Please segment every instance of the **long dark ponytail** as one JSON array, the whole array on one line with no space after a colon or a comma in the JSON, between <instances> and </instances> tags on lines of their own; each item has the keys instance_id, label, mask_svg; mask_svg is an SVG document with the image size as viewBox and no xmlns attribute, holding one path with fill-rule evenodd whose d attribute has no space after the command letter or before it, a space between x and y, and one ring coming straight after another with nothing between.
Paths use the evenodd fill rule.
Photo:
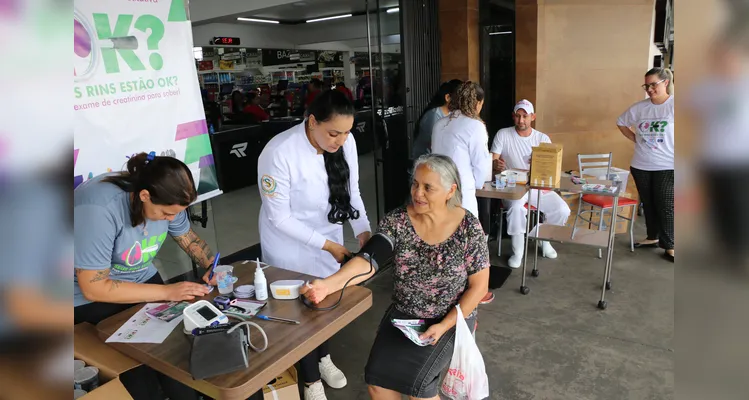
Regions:
<instances>
[{"instance_id":1,"label":"long dark ponytail","mask_svg":"<svg viewBox=\"0 0 749 400\"><path fill-rule=\"evenodd\" d=\"M328 216L328 222L335 224L341 224L350 219L358 219L360 212L351 206L350 183L350 171L342 146L334 153L323 151L324 162L328 179L329 197L328 201L331 206ZM336 116L353 116L355 112L353 104L344 93L336 90L327 90L317 95L308 108L307 114L314 116L317 121L324 122Z\"/></svg>"},{"instance_id":2,"label":"long dark ponytail","mask_svg":"<svg viewBox=\"0 0 749 400\"><path fill-rule=\"evenodd\" d=\"M418 137L420 133L421 121L426 113L435 108L444 106L447 102L445 98L447 94L450 95L451 99L455 99L457 90L463 82L457 78L450 81L442 83L439 88L421 114L416 123L414 133L415 131L414 140Z\"/></svg>"},{"instance_id":3,"label":"long dark ponytail","mask_svg":"<svg viewBox=\"0 0 749 400\"><path fill-rule=\"evenodd\" d=\"M139 193L143 190L149 191L151 203L162 205L173 205L188 206L197 199L197 193L191 171L183 162L175 158L167 156L150 156L145 153L140 153L128 159L127 170L105 178L101 181L115 184L126 192L134 194L130 206L131 222L133 227L140 225L146 220L143 211L143 203L140 198Z\"/></svg>"}]
</instances>

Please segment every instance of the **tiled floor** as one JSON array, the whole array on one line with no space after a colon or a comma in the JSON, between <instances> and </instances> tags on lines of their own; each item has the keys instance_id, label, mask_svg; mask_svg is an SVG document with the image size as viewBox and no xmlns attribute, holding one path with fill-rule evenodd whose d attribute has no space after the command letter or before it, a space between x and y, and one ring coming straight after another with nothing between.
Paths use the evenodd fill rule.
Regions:
<instances>
[{"instance_id":1,"label":"tiled floor","mask_svg":"<svg viewBox=\"0 0 749 400\"><path fill-rule=\"evenodd\" d=\"M594 249L565 244L556 246L559 256L556 260L540 259L541 276L537 278L528 277L531 294L524 296L519 293L520 271L515 271L503 288L495 291L497 297L492 304L480 307L477 342L482 352L491 388L491 399L521 400L536 399L633 399L674 399L674 346L673 342L674 312L674 264L664 261L656 249L629 251L627 235L618 235L614 257L613 288L608 294L609 306L604 312L596 308L602 277L602 264ZM364 366L380 319L390 301L392 281L388 275L377 277L369 287L373 290L374 304L370 310L333 338L331 351L334 362L348 375L349 386L341 390L325 389L329 400L351 400L368 398L363 376ZM257 223L260 200L255 186L217 197L211 201L209 228L194 228L213 247L228 255L258 242ZM158 254L159 267L163 275L170 277L190 269L189 260L172 242ZM372 223L376 220L371 156L363 156L360 161L362 194ZM490 245L494 264L506 264L509 253L509 241L505 240L502 259L496 259L496 242ZM346 224L347 246L354 250L357 246L350 229ZM641 218L636 227L636 238L645 232Z\"/></svg>"}]
</instances>

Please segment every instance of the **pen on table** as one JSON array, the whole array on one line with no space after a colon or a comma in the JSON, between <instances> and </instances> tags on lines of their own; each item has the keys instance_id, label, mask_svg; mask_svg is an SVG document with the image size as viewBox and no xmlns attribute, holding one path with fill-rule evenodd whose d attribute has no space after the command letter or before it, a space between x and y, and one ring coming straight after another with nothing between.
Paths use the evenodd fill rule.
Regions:
<instances>
[{"instance_id":1,"label":"pen on table","mask_svg":"<svg viewBox=\"0 0 749 400\"><path fill-rule=\"evenodd\" d=\"M298 321L289 319L274 317L267 316L258 314L255 317L262 320L271 321L281 322L293 324L300 324L300 322Z\"/></svg>"},{"instance_id":2,"label":"pen on table","mask_svg":"<svg viewBox=\"0 0 749 400\"><path fill-rule=\"evenodd\" d=\"M219 260L220 254L220 252L218 252L215 257L214 260L213 264L211 267L210 273L208 278L209 282L213 279L215 267L216 267Z\"/></svg>"}]
</instances>

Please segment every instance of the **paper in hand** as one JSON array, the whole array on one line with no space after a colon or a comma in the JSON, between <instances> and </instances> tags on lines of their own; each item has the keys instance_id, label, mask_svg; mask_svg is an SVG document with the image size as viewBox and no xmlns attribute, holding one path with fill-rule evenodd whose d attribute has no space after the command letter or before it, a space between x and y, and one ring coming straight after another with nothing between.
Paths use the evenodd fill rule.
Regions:
<instances>
[{"instance_id":1,"label":"paper in hand","mask_svg":"<svg viewBox=\"0 0 749 400\"><path fill-rule=\"evenodd\" d=\"M430 345L435 341L431 337L425 340L420 339L419 336L425 332L426 332L427 328L424 320L413 320L393 319L391 322L393 326L399 329L408 338L417 345L422 346Z\"/></svg>"}]
</instances>

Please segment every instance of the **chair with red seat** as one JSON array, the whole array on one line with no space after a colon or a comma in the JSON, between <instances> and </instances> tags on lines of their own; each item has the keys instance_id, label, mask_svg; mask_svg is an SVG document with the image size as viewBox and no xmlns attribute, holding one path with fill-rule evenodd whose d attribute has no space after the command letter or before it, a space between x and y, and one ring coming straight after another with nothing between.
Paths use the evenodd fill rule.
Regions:
<instances>
[{"instance_id":1,"label":"chair with red seat","mask_svg":"<svg viewBox=\"0 0 749 400\"><path fill-rule=\"evenodd\" d=\"M613 212L613 197L600 195L588 194L579 197L578 208L573 226L577 226L577 222L578 218L589 223L589 226L593 224L592 218L595 214L599 214L598 226L600 231L605 228L605 220L604 215L606 210ZM605 170L605 176L607 180L611 172L612 153L606 154L587 154L589 155L578 154L578 170L581 177L586 175L599 176L604 174L597 173L601 170ZM630 249L634 252L634 239L633 230L634 220L637 213L638 201L627 197L620 196L618 202L618 206L622 208L627 207L633 207L630 217L617 214L617 218L622 218L629 221ZM589 220L583 215L587 213L592 213ZM602 249L599 249L598 257L602 259ZM588 209L583 209L583 207L591 207Z\"/></svg>"}]
</instances>

